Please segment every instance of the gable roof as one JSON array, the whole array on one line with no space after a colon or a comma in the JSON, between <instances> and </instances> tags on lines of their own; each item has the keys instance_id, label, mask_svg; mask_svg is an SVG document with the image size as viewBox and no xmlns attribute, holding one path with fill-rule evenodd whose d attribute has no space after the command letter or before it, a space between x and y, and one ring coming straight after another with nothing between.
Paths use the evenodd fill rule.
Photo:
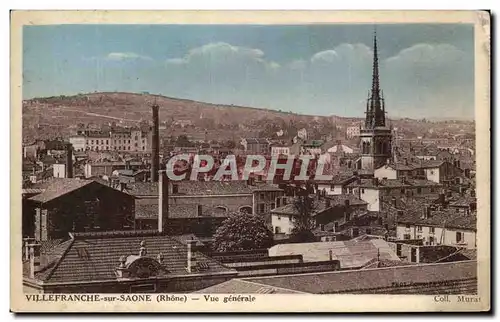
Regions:
<instances>
[{"instance_id":1,"label":"gable roof","mask_svg":"<svg viewBox=\"0 0 500 322\"><path fill-rule=\"evenodd\" d=\"M46 202L51 201L69 193L88 185L92 183L101 184L97 182L92 180L85 180L74 178L66 178L63 180L59 180L51 184L41 193L37 195L30 198L29 200L40 202Z\"/></svg>"}]
</instances>

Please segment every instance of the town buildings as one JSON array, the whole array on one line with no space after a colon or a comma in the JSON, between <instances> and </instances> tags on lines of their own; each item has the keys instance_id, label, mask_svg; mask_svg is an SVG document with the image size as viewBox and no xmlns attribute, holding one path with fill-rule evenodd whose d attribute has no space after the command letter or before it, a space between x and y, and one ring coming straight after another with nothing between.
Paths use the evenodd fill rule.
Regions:
<instances>
[{"instance_id":1,"label":"town buildings","mask_svg":"<svg viewBox=\"0 0 500 322\"><path fill-rule=\"evenodd\" d=\"M109 131L99 130L78 130L76 134L69 137L69 142L72 144L75 151L108 151L131 152L140 152L142 153L151 152L151 131L146 128L133 127L127 128L114 126L116 127L111 127Z\"/></svg>"}]
</instances>

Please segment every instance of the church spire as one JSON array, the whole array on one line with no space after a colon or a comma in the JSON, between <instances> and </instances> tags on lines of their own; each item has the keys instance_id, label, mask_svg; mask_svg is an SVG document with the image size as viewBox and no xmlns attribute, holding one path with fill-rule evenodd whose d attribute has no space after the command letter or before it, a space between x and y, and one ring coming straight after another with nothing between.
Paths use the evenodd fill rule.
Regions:
<instances>
[{"instance_id":1,"label":"church spire","mask_svg":"<svg viewBox=\"0 0 500 322\"><path fill-rule=\"evenodd\" d=\"M372 79L372 87L370 95L367 102L367 107L365 125L366 128L383 127L385 126L385 108L381 94L379 76L378 55L378 51L376 29L374 30L373 51L373 56Z\"/></svg>"}]
</instances>

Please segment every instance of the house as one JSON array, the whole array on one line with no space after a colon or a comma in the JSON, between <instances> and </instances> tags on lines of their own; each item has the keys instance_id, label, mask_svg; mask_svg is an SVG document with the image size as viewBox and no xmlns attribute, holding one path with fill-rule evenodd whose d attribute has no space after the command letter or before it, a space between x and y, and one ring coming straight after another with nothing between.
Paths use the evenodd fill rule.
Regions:
<instances>
[{"instance_id":1,"label":"house","mask_svg":"<svg viewBox=\"0 0 500 322\"><path fill-rule=\"evenodd\" d=\"M341 225L353 218L355 214L366 211L367 207L367 203L353 195L337 195L333 196L323 196L323 198L318 198L313 201L312 212L308 214L311 218L311 223L314 227L318 228L319 232L325 232L327 231L338 232ZM296 222L301 214L297 206L296 200L288 201L280 207L275 208L271 212L271 223L274 234L283 234L287 235L291 234Z\"/></svg>"},{"instance_id":2,"label":"house","mask_svg":"<svg viewBox=\"0 0 500 322\"><path fill-rule=\"evenodd\" d=\"M290 150L291 151L289 146L279 145L272 145L271 148L271 156L289 155L291 154Z\"/></svg>"},{"instance_id":3,"label":"house","mask_svg":"<svg viewBox=\"0 0 500 322\"><path fill-rule=\"evenodd\" d=\"M437 197L441 190L443 185L433 182L435 181L416 179L407 179L403 177L400 179L384 179L380 180L376 177L371 179L363 179L359 178L355 181L353 181L346 185L347 192L355 195L368 203L368 211L381 211L381 202L392 199L392 197L407 198Z\"/></svg>"},{"instance_id":4,"label":"house","mask_svg":"<svg viewBox=\"0 0 500 322\"><path fill-rule=\"evenodd\" d=\"M401 163L388 163L374 170L374 176L380 179L385 178L389 179L412 178L426 179L441 184L454 180L458 176L462 176L462 171L457 166L447 161L437 160L428 160L410 161L407 159Z\"/></svg>"},{"instance_id":5,"label":"house","mask_svg":"<svg viewBox=\"0 0 500 322\"><path fill-rule=\"evenodd\" d=\"M75 233L53 245L27 246L29 250L23 261L23 288L26 293L186 293L198 290L224 282L236 276L237 272L194 250L190 241L185 244L170 236L154 231L109 231L107 232Z\"/></svg>"},{"instance_id":6,"label":"house","mask_svg":"<svg viewBox=\"0 0 500 322\"><path fill-rule=\"evenodd\" d=\"M360 133L360 130L361 126L359 125L357 126L351 126L346 128L346 137L347 139L351 139L354 138L359 137Z\"/></svg>"},{"instance_id":7,"label":"house","mask_svg":"<svg viewBox=\"0 0 500 322\"><path fill-rule=\"evenodd\" d=\"M397 218L397 238L401 240L422 239L425 245L446 245L464 247L469 249L476 248L477 219L476 212L466 215L449 208L439 208L428 206L426 207L407 211Z\"/></svg>"},{"instance_id":8,"label":"house","mask_svg":"<svg viewBox=\"0 0 500 322\"><path fill-rule=\"evenodd\" d=\"M145 168L146 167L142 162L138 161L134 161L126 162L121 161L117 162L97 162L93 163L89 162L84 165L84 172L86 178L103 176L111 176L115 170L132 170L137 171Z\"/></svg>"},{"instance_id":9,"label":"house","mask_svg":"<svg viewBox=\"0 0 500 322\"><path fill-rule=\"evenodd\" d=\"M317 155L321 155L322 153L322 146L324 145L324 141L320 140L310 140L312 141L307 141L301 144L301 149L300 153L303 154Z\"/></svg>"},{"instance_id":10,"label":"house","mask_svg":"<svg viewBox=\"0 0 500 322\"><path fill-rule=\"evenodd\" d=\"M268 155L270 152L270 141L264 138L244 138L240 142L247 154L253 154Z\"/></svg>"},{"instance_id":11,"label":"house","mask_svg":"<svg viewBox=\"0 0 500 322\"><path fill-rule=\"evenodd\" d=\"M96 181L73 178L54 179L46 185L42 192L33 196L28 199L27 208L23 210L23 215L28 217L31 229L29 236L33 236L38 241L43 241L60 238L70 232L134 229L134 197L126 193L117 190Z\"/></svg>"}]
</instances>

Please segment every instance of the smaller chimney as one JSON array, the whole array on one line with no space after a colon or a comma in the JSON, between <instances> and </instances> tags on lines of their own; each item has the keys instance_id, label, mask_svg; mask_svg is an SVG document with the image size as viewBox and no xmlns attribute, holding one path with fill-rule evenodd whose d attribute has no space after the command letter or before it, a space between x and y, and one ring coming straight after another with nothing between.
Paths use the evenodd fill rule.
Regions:
<instances>
[{"instance_id":1,"label":"smaller chimney","mask_svg":"<svg viewBox=\"0 0 500 322\"><path fill-rule=\"evenodd\" d=\"M186 268L189 273L193 272L193 270L196 264L196 260L193 253L193 249L196 242L196 241L191 239L187 241L187 266Z\"/></svg>"},{"instance_id":2,"label":"smaller chimney","mask_svg":"<svg viewBox=\"0 0 500 322\"><path fill-rule=\"evenodd\" d=\"M139 257L142 257L147 255L147 251L145 245L146 247L145 241L141 241L140 246Z\"/></svg>"},{"instance_id":3,"label":"smaller chimney","mask_svg":"<svg viewBox=\"0 0 500 322\"><path fill-rule=\"evenodd\" d=\"M35 277L35 247L39 247L41 245L37 243L30 243L32 244L28 244L29 254L29 277L32 279L36 278Z\"/></svg>"},{"instance_id":4,"label":"smaller chimney","mask_svg":"<svg viewBox=\"0 0 500 322\"><path fill-rule=\"evenodd\" d=\"M331 250L329 250L329 260L332 261L333 261L333 251Z\"/></svg>"},{"instance_id":5,"label":"smaller chimney","mask_svg":"<svg viewBox=\"0 0 500 322\"><path fill-rule=\"evenodd\" d=\"M202 205L197 205L197 216L199 217L203 215L202 210Z\"/></svg>"}]
</instances>

